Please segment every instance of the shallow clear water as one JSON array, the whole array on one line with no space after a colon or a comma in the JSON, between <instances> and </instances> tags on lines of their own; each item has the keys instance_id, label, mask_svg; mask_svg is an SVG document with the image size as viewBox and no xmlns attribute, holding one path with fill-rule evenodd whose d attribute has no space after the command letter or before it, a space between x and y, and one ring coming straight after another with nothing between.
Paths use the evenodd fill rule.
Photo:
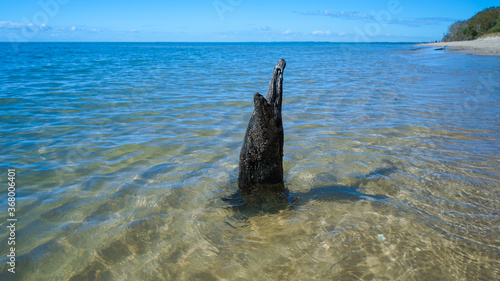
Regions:
<instances>
[{"instance_id":1,"label":"shallow clear water","mask_svg":"<svg viewBox=\"0 0 500 281\"><path fill-rule=\"evenodd\" d=\"M1 279L26 280L374 280L495 280L500 272L500 57L468 55L417 47L411 44L253 43L230 44L151 43L30 43L20 45L16 55L7 42L0 46L0 159L3 169L0 227ZM253 106L252 95L257 91L264 94L274 66L281 56L288 62L284 74L283 122L285 130L284 165L285 181L290 193L290 204L270 211L237 208L220 199L236 192L238 154ZM15 168L17 189L16 274L7 273L7 168Z\"/></svg>"}]
</instances>

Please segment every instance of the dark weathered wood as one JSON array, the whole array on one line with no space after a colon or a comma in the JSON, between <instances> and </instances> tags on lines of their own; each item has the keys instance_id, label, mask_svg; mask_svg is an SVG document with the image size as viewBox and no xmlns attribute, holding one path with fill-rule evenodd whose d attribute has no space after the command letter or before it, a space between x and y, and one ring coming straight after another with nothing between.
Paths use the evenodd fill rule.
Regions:
<instances>
[{"instance_id":1,"label":"dark weathered wood","mask_svg":"<svg viewBox=\"0 0 500 281\"><path fill-rule=\"evenodd\" d=\"M286 64L285 60L280 59L274 69L268 88L266 99L257 92L254 96L254 109L248 125L240 154L238 186L241 191L250 191L253 189L265 186L283 186L283 154L284 136L281 109L282 107L283 73Z\"/></svg>"}]
</instances>

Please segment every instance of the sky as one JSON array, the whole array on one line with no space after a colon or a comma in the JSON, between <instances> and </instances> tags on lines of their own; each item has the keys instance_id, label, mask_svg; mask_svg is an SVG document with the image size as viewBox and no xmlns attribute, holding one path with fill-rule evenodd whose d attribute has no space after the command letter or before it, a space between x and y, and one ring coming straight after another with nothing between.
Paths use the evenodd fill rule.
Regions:
<instances>
[{"instance_id":1,"label":"sky","mask_svg":"<svg viewBox=\"0 0 500 281\"><path fill-rule=\"evenodd\" d=\"M263 0L144 0L140 1L122 0L24 0L20 1L0 0L0 41L11 42L29 42L54 41L65 42L78 41L107 42L111 41L128 42L255 42L300 41L363 42L426 42L440 40L450 25L459 20L466 20L485 8L499 5L499 0L471 0L467 1L453 0L344 0L340 1L312 0L305 1Z\"/></svg>"}]
</instances>

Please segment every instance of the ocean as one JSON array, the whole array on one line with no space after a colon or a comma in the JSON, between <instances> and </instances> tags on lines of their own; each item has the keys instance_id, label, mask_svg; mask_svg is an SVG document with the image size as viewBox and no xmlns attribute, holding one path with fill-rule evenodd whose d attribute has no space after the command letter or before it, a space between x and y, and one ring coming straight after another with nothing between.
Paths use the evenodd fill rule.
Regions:
<instances>
[{"instance_id":1,"label":"ocean","mask_svg":"<svg viewBox=\"0 0 500 281\"><path fill-rule=\"evenodd\" d=\"M305 43L21 43L16 50L10 43L0 43L0 176L0 280L461 280L496 280L500 271L500 57L472 55L403 43ZM243 208L222 199L237 192L238 156L253 107L254 92L265 94L274 65L281 57L287 61L283 86L284 178L289 195L288 203L273 209ZM16 273L8 272L14 256ZM14 216L7 208L15 199ZM15 183L15 194L8 193L11 182ZM15 230L7 228L14 222Z\"/></svg>"}]
</instances>

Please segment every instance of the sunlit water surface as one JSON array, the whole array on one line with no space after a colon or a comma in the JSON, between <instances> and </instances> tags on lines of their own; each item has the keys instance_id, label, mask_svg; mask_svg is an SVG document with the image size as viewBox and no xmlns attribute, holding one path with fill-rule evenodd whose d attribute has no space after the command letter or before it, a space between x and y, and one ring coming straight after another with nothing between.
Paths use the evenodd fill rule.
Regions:
<instances>
[{"instance_id":1,"label":"sunlit water surface","mask_svg":"<svg viewBox=\"0 0 500 281\"><path fill-rule=\"evenodd\" d=\"M0 159L3 167L0 227L1 278L16 280L445 280L498 280L500 271L500 58L439 51L407 44L250 43L234 44L35 43L21 44L16 55L8 43L0 44ZM289 204L270 209L240 208L220 199L237 192L238 155L253 106L252 97L255 92L265 93L274 66L279 58L285 58L283 116L285 132L284 169ZM7 273L7 168L15 168L17 185L16 274Z\"/></svg>"}]
</instances>

